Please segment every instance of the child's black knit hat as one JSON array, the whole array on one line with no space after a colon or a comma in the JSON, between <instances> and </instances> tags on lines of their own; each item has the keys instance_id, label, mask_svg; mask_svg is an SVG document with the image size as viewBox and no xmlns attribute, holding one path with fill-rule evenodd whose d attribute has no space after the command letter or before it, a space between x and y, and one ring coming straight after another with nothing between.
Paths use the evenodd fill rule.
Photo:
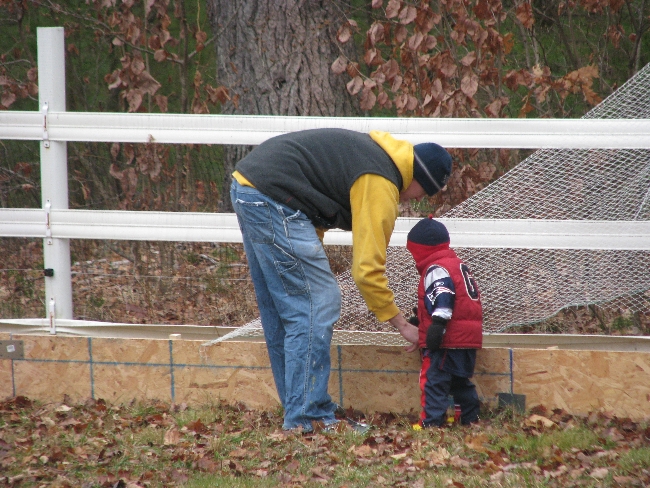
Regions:
<instances>
[{"instance_id":1,"label":"child's black knit hat","mask_svg":"<svg viewBox=\"0 0 650 488\"><path fill-rule=\"evenodd\" d=\"M450 242L450 237L447 229L445 225L438 221L434 220L432 216L430 216L421 220L410 230L407 236L408 241L419 244L433 246Z\"/></svg>"}]
</instances>

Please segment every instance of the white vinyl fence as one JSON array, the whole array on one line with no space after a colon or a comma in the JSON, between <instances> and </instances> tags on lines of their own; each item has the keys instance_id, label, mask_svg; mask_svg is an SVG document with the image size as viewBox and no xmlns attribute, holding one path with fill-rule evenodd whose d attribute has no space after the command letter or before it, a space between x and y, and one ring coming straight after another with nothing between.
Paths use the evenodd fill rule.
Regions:
<instances>
[{"instance_id":1,"label":"white vinyl fence","mask_svg":"<svg viewBox=\"0 0 650 488\"><path fill-rule=\"evenodd\" d=\"M90 141L148 143L239 144L255 145L278 134L300 130L327 127L345 128L365 132L375 129L391 132L394 136L415 143L434 141L446 147L471 148L650 148L650 119L443 119L421 118L357 118L96 113L65 112L65 83L64 30L60 27L38 29L39 112L0 111L0 139L40 140L42 209L0 209L0 236L44 238L44 268L50 270L45 277L46 300L50 331L55 333L55 319L73 319L69 239L95 239L242 242L235 214L69 210L66 141ZM591 221L441 219L448 225L455 247L483 247L650 250L650 221L605 222ZM404 246L407 232L418 219L399 219L391 242L392 246ZM325 244L351 244L350 234L342 231L326 232Z\"/></svg>"}]
</instances>

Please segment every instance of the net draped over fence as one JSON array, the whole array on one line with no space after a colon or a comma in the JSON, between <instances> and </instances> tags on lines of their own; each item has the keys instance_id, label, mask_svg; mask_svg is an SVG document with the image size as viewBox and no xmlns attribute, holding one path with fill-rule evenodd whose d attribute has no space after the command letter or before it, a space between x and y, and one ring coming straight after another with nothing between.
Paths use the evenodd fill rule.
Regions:
<instances>
[{"instance_id":1,"label":"net draped over fence","mask_svg":"<svg viewBox=\"0 0 650 488\"><path fill-rule=\"evenodd\" d=\"M627 313L648 312L650 303L650 252L618 250L480 248L454 248L453 235L451 246L471 268L481 290L484 309L484 331L499 332L512 327L540 322L568 306L597 304L603 307L616 307ZM604 149L543 149L537 151L495 182L446 213L443 218L630 221L650 219L650 150ZM334 329L345 343L401 343L399 336L376 333L386 329L368 310L347 270L337 276L342 292L342 314ZM650 118L650 64L582 118L638 119ZM406 315L415 307L418 278L410 253L404 247L390 247L387 254L387 277L396 297L396 303ZM243 336L260 336L261 323L258 318L219 340Z\"/></svg>"}]
</instances>

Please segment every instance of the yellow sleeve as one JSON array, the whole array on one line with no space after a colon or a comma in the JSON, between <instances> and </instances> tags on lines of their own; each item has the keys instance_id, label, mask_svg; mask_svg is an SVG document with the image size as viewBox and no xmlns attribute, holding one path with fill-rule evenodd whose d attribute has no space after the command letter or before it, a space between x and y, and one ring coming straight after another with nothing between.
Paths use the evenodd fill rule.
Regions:
<instances>
[{"instance_id":1,"label":"yellow sleeve","mask_svg":"<svg viewBox=\"0 0 650 488\"><path fill-rule=\"evenodd\" d=\"M396 186L384 177L374 174L365 174L358 178L353 185L350 192L352 219L353 251L352 276L370 311L372 311L380 321L387 321L398 314L399 310L394 301L394 294L388 287L388 281L385 275L386 267L386 251L398 214L399 192Z\"/></svg>"},{"instance_id":2,"label":"yellow sleeve","mask_svg":"<svg viewBox=\"0 0 650 488\"><path fill-rule=\"evenodd\" d=\"M232 173L233 178L240 184L243 186L255 187L249 181L240 173L236 170Z\"/></svg>"}]
</instances>

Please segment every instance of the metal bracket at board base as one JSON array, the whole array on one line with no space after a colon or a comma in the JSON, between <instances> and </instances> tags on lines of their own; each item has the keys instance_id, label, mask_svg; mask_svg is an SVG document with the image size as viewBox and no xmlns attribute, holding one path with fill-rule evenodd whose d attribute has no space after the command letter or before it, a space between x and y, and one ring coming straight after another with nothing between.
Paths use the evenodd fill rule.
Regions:
<instances>
[{"instance_id":1,"label":"metal bracket at board base","mask_svg":"<svg viewBox=\"0 0 650 488\"><path fill-rule=\"evenodd\" d=\"M22 340L0 340L0 359L24 359L24 349Z\"/></svg>"}]
</instances>

